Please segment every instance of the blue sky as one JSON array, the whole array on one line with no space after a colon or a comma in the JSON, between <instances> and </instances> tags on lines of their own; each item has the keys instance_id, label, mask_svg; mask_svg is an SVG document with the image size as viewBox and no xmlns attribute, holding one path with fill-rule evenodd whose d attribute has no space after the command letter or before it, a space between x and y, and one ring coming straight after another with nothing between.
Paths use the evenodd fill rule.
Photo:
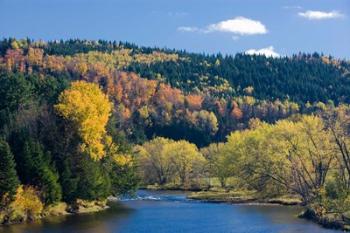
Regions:
<instances>
[{"instance_id":1,"label":"blue sky","mask_svg":"<svg viewBox=\"0 0 350 233\"><path fill-rule=\"evenodd\" d=\"M37 0L0 0L0 37L13 37L20 38L27 37L46 40L74 38L118 40L133 42L139 45L164 47L180 49L196 52L233 54L237 52L264 53L274 56L282 55L289 55L300 52L320 52L340 58L350 59L350 0L175 0Z\"/></svg>"}]
</instances>

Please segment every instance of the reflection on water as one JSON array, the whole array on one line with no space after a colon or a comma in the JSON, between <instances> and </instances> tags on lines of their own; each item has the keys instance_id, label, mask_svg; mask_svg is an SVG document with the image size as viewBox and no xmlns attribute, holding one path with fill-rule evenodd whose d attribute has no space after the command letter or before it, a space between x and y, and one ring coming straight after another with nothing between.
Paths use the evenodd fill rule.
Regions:
<instances>
[{"instance_id":1,"label":"reflection on water","mask_svg":"<svg viewBox=\"0 0 350 233\"><path fill-rule=\"evenodd\" d=\"M111 209L99 213L50 218L33 224L23 224L6 227L0 227L0 233L116 233L229 233L294 233L298 232L307 233L322 233L335 232L337 231L322 229L317 225L295 217L302 210L298 207L271 206L257 205L236 205L207 203L187 200L185 194L180 192L139 191L137 198L125 199L118 203L115 203Z\"/></svg>"}]
</instances>

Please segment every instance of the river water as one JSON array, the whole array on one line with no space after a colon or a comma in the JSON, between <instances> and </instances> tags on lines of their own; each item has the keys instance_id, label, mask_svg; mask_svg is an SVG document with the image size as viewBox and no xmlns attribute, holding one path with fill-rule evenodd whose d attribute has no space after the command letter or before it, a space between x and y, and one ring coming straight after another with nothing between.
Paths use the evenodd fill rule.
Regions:
<instances>
[{"instance_id":1,"label":"river water","mask_svg":"<svg viewBox=\"0 0 350 233\"><path fill-rule=\"evenodd\" d=\"M263 205L238 205L211 203L187 200L184 192L139 191L136 199L126 199L116 204L110 209L100 213L70 216L50 218L36 223L15 225L7 227L0 227L0 233L321 233L340 232L333 230L326 230L311 222L297 218L296 215L301 211L300 207L294 207Z\"/></svg>"}]
</instances>

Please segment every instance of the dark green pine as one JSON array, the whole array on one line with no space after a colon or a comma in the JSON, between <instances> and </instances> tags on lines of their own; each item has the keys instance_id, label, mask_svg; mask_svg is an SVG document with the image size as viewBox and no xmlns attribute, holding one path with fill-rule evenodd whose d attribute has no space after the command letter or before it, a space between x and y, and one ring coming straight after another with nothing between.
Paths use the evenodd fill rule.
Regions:
<instances>
[{"instance_id":1,"label":"dark green pine","mask_svg":"<svg viewBox=\"0 0 350 233\"><path fill-rule=\"evenodd\" d=\"M11 196L15 195L16 191L17 188L20 183L17 175L16 166L13 155L7 142L3 140L0 139L0 197L7 193Z\"/></svg>"}]
</instances>

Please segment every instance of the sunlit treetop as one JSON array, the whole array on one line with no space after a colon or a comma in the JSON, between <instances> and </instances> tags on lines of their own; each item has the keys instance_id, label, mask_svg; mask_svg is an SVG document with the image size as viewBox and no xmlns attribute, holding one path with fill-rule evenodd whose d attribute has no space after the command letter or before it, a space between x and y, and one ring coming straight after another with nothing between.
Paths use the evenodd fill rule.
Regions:
<instances>
[{"instance_id":1,"label":"sunlit treetop","mask_svg":"<svg viewBox=\"0 0 350 233\"><path fill-rule=\"evenodd\" d=\"M96 84L84 82L85 81L77 81L72 83L71 87L62 93L59 98L59 102L55 107L59 114L64 118L71 122L75 125L82 140L80 147L81 151L87 153L92 158L96 160L100 159L105 156L104 142L108 136L106 133L106 126L111 112L112 106L107 97Z\"/></svg>"}]
</instances>

